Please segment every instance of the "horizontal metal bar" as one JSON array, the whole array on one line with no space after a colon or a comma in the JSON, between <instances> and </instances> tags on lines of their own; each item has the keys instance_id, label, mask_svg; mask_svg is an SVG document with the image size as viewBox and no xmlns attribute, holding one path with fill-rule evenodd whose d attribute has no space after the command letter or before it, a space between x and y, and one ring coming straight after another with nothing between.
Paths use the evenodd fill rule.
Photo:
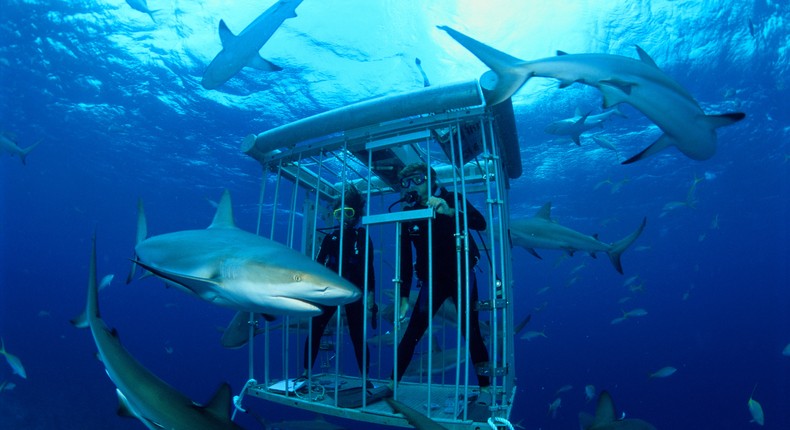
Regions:
<instances>
[{"instance_id":1,"label":"horizontal metal bar","mask_svg":"<svg viewBox=\"0 0 790 430\"><path fill-rule=\"evenodd\" d=\"M391 213L378 214L374 215L363 216L361 221L363 225L371 225L391 223L419 220L435 218L435 210L432 208L427 208L425 209L421 209Z\"/></svg>"}]
</instances>

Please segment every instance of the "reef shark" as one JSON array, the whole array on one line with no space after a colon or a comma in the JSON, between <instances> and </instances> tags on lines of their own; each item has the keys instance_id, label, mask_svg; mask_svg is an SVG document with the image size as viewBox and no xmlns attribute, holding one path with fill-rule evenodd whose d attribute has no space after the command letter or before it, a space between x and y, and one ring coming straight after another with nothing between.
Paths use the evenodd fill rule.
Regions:
<instances>
[{"instance_id":1,"label":"reef shark","mask_svg":"<svg viewBox=\"0 0 790 430\"><path fill-rule=\"evenodd\" d=\"M656 430L653 425L640 419L627 418L617 419L613 402L610 395L607 391L602 391L598 399L595 417L583 412L579 414L579 419L581 430Z\"/></svg>"},{"instance_id":2,"label":"reef shark","mask_svg":"<svg viewBox=\"0 0 790 430\"><path fill-rule=\"evenodd\" d=\"M219 34L222 45L222 49L206 68L200 84L206 89L215 89L221 85L245 67L249 67L264 71L278 71L282 69L263 58L258 53L261 48L272 36L277 29L281 26L285 19L296 17L295 9L303 0L280 0L270 7L260 15L240 33L234 36L222 19L219 25Z\"/></svg>"},{"instance_id":3,"label":"reef shark","mask_svg":"<svg viewBox=\"0 0 790 430\"><path fill-rule=\"evenodd\" d=\"M551 209L551 202L547 202L533 217L524 219L516 219L511 222L511 237L513 244L525 248L536 257L541 258L535 250L535 248L564 250L571 254L577 251L589 252L594 258L596 252L606 252L616 270L622 274L621 255L641 234L646 224L646 218L644 218L640 226L633 233L617 242L610 244L601 241L595 236L586 235L559 224L552 220L550 215Z\"/></svg>"},{"instance_id":4,"label":"reef shark","mask_svg":"<svg viewBox=\"0 0 790 430\"><path fill-rule=\"evenodd\" d=\"M146 238L139 230L148 231L143 216L138 218L138 230L135 263L167 282L212 303L239 311L276 315L314 316L322 313L321 306L337 306L353 302L361 296L360 290L338 274L298 252L279 243L239 229L234 223L230 195L227 189L223 194L211 225L206 230L186 230Z\"/></svg>"},{"instance_id":5,"label":"reef shark","mask_svg":"<svg viewBox=\"0 0 790 430\"><path fill-rule=\"evenodd\" d=\"M735 112L716 115L706 115L690 94L679 84L661 70L647 53L637 46L638 60L623 56L607 54L567 54L558 50L558 56L530 61L522 60L495 49L446 26L439 26L492 70L481 77L480 83L484 90L495 88L500 97L488 96L489 104L496 104L517 90L531 77L543 77L559 79L561 89L577 82L597 88L603 95L604 109L622 103L627 103L639 110L662 130L663 134L656 141L639 153L621 163L629 164L655 154L673 145L687 157L697 160L705 160L714 155L716 147L716 129L743 120L745 113ZM507 88L495 84L507 82Z\"/></svg>"},{"instance_id":6,"label":"reef shark","mask_svg":"<svg viewBox=\"0 0 790 430\"><path fill-rule=\"evenodd\" d=\"M26 164L26 156L37 146L41 143L41 140L25 148L21 148L15 141L12 134L8 133L0 133L0 151L8 152L11 156L15 155L19 156L23 164Z\"/></svg>"},{"instance_id":7,"label":"reef shark","mask_svg":"<svg viewBox=\"0 0 790 430\"><path fill-rule=\"evenodd\" d=\"M581 146L580 137L581 134L595 127L602 126L604 121L614 115L625 117L616 106L615 108L596 115L582 114L577 107L574 117L556 121L551 123L545 127L544 132L551 134L565 136L569 136L577 145Z\"/></svg>"},{"instance_id":8,"label":"reef shark","mask_svg":"<svg viewBox=\"0 0 790 430\"><path fill-rule=\"evenodd\" d=\"M230 420L231 392L228 383L223 383L208 404L200 406L152 373L132 356L121 344L117 332L107 326L100 316L98 298L98 288L96 272L96 247L94 238L92 244L86 310L71 323L82 328L90 327L98 352L98 356L105 367L106 372L115 385L120 404L118 415L138 418L147 428L154 430L169 429L222 430L241 430L241 427Z\"/></svg>"}]
</instances>

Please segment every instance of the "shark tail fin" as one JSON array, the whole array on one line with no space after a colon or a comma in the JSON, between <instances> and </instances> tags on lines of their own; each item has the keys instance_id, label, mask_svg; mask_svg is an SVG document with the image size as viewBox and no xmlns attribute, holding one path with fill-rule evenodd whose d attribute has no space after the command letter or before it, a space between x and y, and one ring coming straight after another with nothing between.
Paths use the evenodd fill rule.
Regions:
<instances>
[{"instance_id":1,"label":"shark tail fin","mask_svg":"<svg viewBox=\"0 0 790 430\"><path fill-rule=\"evenodd\" d=\"M36 147L44 140L40 138L37 142L30 146L26 148L22 149L19 155L23 165L26 165L26 156Z\"/></svg>"},{"instance_id":2,"label":"shark tail fin","mask_svg":"<svg viewBox=\"0 0 790 430\"><path fill-rule=\"evenodd\" d=\"M621 255L641 234L646 224L646 217L645 217L637 230L632 233L628 236L614 243L611 249L607 253L616 270L623 275L623 271L621 263Z\"/></svg>"},{"instance_id":3,"label":"shark tail fin","mask_svg":"<svg viewBox=\"0 0 790 430\"><path fill-rule=\"evenodd\" d=\"M480 83L484 90L486 102L491 107L508 99L523 86L532 75L532 71L525 67L527 62L498 50L474 39L447 26L438 26L439 29L443 30L492 70L483 74L480 79Z\"/></svg>"},{"instance_id":4,"label":"shark tail fin","mask_svg":"<svg viewBox=\"0 0 790 430\"><path fill-rule=\"evenodd\" d=\"M147 222L144 209L142 198L139 198L137 205L138 212L137 223L137 229L136 233L135 246L147 238ZM129 284L133 278L135 274L137 265L136 260L136 255L132 260L132 264L129 275L126 280L126 284Z\"/></svg>"}]
</instances>

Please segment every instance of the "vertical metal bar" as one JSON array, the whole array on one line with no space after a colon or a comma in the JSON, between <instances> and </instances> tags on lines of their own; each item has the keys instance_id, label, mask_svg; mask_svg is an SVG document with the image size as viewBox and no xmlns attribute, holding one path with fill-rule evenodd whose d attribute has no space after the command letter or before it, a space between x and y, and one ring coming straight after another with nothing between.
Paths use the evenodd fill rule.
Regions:
<instances>
[{"instance_id":1,"label":"vertical metal bar","mask_svg":"<svg viewBox=\"0 0 790 430\"><path fill-rule=\"evenodd\" d=\"M433 224L436 217L432 217L428 222L428 286L429 290L428 307L428 327L427 331L428 335L428 360L427 383L427 404L429 405L426 416L431 417L431 406L432 383L433 343L433 331L434 283L434 274L433 259L434 255L433 248ZM425 144L426 146L426 171L429 198L435 195L432 188L433 180L436 180L438 185L438 178L432 178L431 169L431 160L430 141L426 138Z\"/></svg>"},{"instance_id":2,"label":"vertical metal bar","mask_svg":"<svg viewBox=\"0 0 790 430\"><path fill-rule=\"evenodd\" d=\"M370 285L368 285L369 279L369 268L371 249L368 248L370 243L370 232L368 228L365 228L364 249L364 272L362 322L363 339L362 340L362 363L361 367L363 392L362 405L363 408L367 407L367 397L364 392L367 386L368 374L367 375L368 364L367 349L368 351L367 334L367 325L368 294ZM370 213L371 181L372 163L372 151L368 150L367 173L367 184L365 204L365 215L369 217ZM359 213L356 215L359 220ZM353 329L349 326L349 330Z\"/></svg>"},{"instance_id":3,"label":"vertical metal bar","mask_svg":"<svg viewBox=\"0 0 790 430\"><path fill-rule=\"evenodd\" d=\"M394 336L393 361L393 397L398 401L398 347L398 343L400 328L400 295L401 285L403 281L401 275L400 264L401 258L401 244L402 222L395 222L395 256L394 269L395 273L392 281L394 286L394 302L393 332Z\"/></svg>"}]
</instances>

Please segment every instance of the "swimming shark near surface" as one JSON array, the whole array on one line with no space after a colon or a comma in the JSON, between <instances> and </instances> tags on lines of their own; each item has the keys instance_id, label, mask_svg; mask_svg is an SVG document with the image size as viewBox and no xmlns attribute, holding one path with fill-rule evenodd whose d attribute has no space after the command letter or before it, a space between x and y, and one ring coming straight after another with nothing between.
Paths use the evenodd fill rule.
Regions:
<instances>
[{"instance_id":1,"label":"swimming shark near surface","mask_svg":"<svg viewBox=\"0 0 790 430\"><path fill-rule=\"evenodd\" d=\"M41 140L25 148L21 148L14 139L13 134L7 133L0 133L0 152L8 152L11 156L15 155L19 156L23 164L26 164L26 156L37 146L41 143Z\"/></svg>"},{"instance_id":2,"label":"swimming shark near surface","mask_svg":"<svg viewBox=\"0 0 790 430\"><path fill-rule=\"evenodd\" d=\"M546 133L563 136L568 136L579 146L581 145L580 138L581 134L595 127L602 127L604 121L608 119L613 115L617 115L625 117L621 112L618 107L612 109L596 115L584 114L577 108L573 117L553 122L546 126L544 130Z\"/></svg>"},{"instance_id":3,"label":"swimming shark near surface","mask_svg":"<svg viewBox=\"0 0 790 430\"><path fill-rule=\"evenodd\" d=\"M582 430L656 430L653 425L640 419L628 418L617 418L616 413L612 399L610 395L607 391L602 391L599 396L596 409L596 413L594 417L582 411L579 415L580 426Z\"/></svg>"},{"instance_id":4,"label":"swimming shark near surface","mask_svg":"<svg viewBox=\"0 0 790 430\"><path fill-rule=\"evenodd\" d=\"M274 241L239 229L234 223L230 195L227 189L223 194L212 223L207 229L178 231L148 238L139 230L148 231L143 216L138 218L138 232L134 263L175 286L212 303L239 311L252 312L268 315L316 316L322 313L321 306L337 306L353 302L361 297L360 290L341 276L305 255Z\"/></svg>"},{"instance_id":5,"label":"swimming shark near surface","mask_svg":"<svg viewBox=\"0 0 790 430\"><path fill-rule=\"evenodd\" d=\"M690 94L679 84L661 70L647 53L637 46L638 59L608 54L567 54L559 50L557 56L530 61L522 60L495 49L446 26L439 26L492 70L483 75L480 82L484 89L493 88L504 95L513 93L532 77L542 77L558 79L562 88L579 83L597 88L603 94L604 108L613 107L620 103L627 103L639 110L663 131L662 136L641 152L621 163L628 164L651 156L673 145L686 156L695 160L706 160L714 155L716 147L716 128L733 124L743 119L745 115L742 111L715 115L706 115ZM509 82L508 88L500 88L495 85L500 82ZM497 99L493 97L489 104L496 104Z\"/></svg>"},{"instance_id":6,"label":"swimming shark near surface","mask_svg":"<svg viewBox=\"0 0 790 430\"><path fill-rule=\"evenodd\" d=\"M605 252L609 257L616 270L622 274L621 255L641 234L646 224L646 218L644 218L640 226L628 236L614 243L610 244L600 241L596 235L586 235L559 224L552 220L550 215L551 209L551 202L547 202L533 217L522 219L516 219L511 222L511 237L513 244L524 248L536 257L541 258L534 249L550 249L565 250L571 255L577 251L589 252L594 258L596 252Z\"/></svg>"},{"instance_id":7,"label":"swimming shark near surface","mask_svg":"<svg viewBox=\"0 0 790 430\"><path fill-rule=\"evenodd\" d=\"M118 411L119 415L137 418L148 428L154 430L168 429L219 430L242 430L230 419L231 395L230 385L223 383L208 404L200 406L151 372L132 356L121 344L116 330L109 328L100 316L98 298L99 292L96 273L96 246L94 237L92 244L86 310L71 323L82 328L90 328L98 351L98 356L103 364L108 375L115 385L120 405Z\"/></svg>"},{"instance_id":8,"label":"swimming shark near surface","mask_svg":"<svg viewBox=\"0 0 790 430\"><path fill-rule=\"evenodd\" d=\"M234 36L222 19L219 25L219 34L222 45L222 49L207 67L200 83L204 88L209 90L217 88L245 67L249 67L264 71L280 71L280 67L261 57L259 51L286 19L296 17L295 10L303 0L280 0L270 7L260 15L239 34Z\"/></svg>"},{"instance_id":9,"label":"swimming shark near surface","mask_svg":"<svg viewBox=\"0 0 790 430\"><path fill-rule=\"evenodd\" d=\"M149 15L153 22L157 23L153 15L160 10L152 10L148 7L147 0L126 0L126 2L131 8L135 10Z\"/></svg>"}]
</instances>

